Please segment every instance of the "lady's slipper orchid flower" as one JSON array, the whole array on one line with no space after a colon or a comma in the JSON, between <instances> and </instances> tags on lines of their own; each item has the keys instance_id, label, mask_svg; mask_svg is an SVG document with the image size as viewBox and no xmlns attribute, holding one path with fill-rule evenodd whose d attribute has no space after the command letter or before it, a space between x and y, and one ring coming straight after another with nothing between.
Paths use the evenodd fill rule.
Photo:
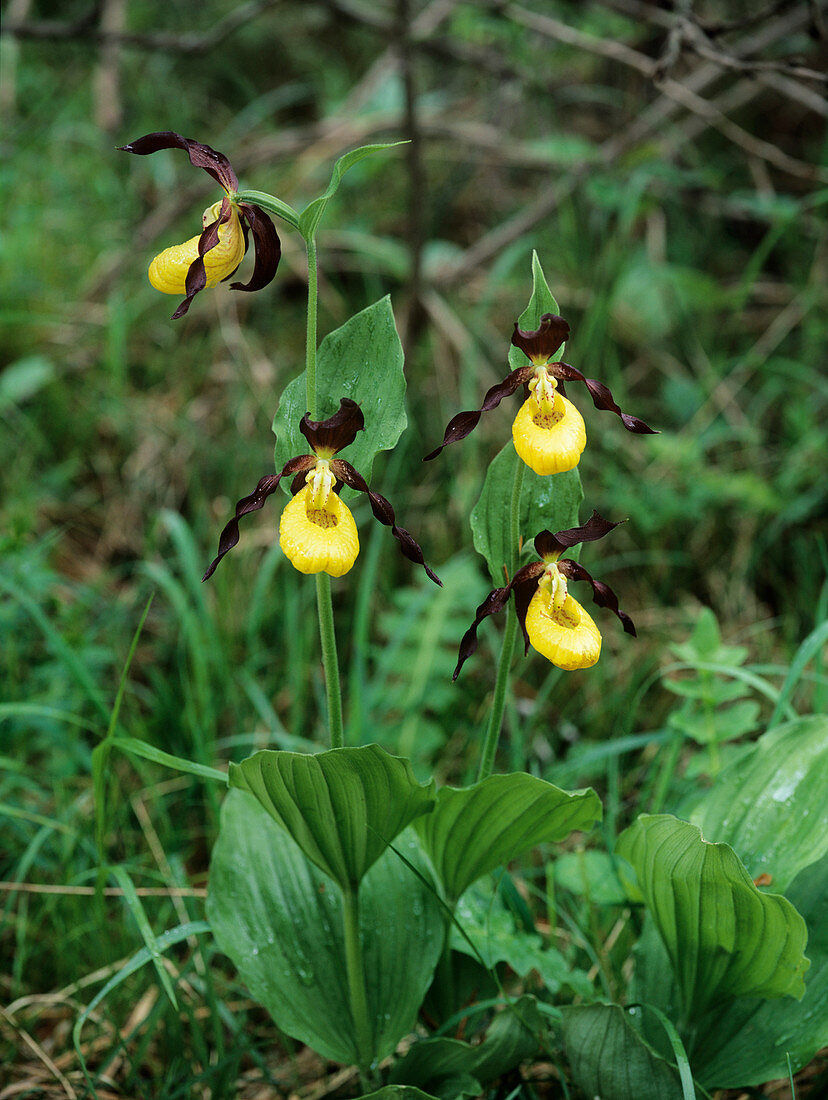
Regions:
<instances>
[{"instance_id":1,"label":"lady's slipper orchid flower","mask_svg":"<svg viewBox=\"0 0 828 1100\"><path fill-rule=\"evenodd\" d=\"M260 290L274 278L281 255L280 241L272 220L260 206L237 200L238 179L228 159L207 145L186 138L175 132L152 132L119 149L139 155L147 155L163 149L178 148L185 149L192 164L207 171L224 189L226 197L204 210L202 232L183 243L166 249L152 260L148 273L151 284L162 293L187 295L171 317L176 319L186 314L195 295L205 288L212 288L231 276L238 267L246 251L248 230L253 234L255 253L254 271L248 283L231 283L231 289L249 291Z\"/></svg>"},{"instance_id":2,"label":"lady's slipper orchid flower","mask_svg":"<svg viewBox=\"0 0 828 1100\"><path fill-rule=\"evenodd\" d=\"M263 477L252 493L237 503L234 515L220 534L218 553L204 575L203 581L210 577L225 554L239 542L239 518L261 508L285 476L295 475L292 487L293 497L284 510L280 522L280 544L285 554L297 570L307 574L325 572L332 576L341 576L350 570L359 552L357 529L350 511L337 493L343 484L367 494L375 518L390 528L405 557L423 567L430 578L440 586L441 581L425 562L420 546L408 531L396 525L394 509L387 499L370 489L362 476L347 462L332 456L350 444L364 427L363 413L356 402L344 397L337 413L324 421L312 421L306 413L300 423L300 429L314 453L291 458L278 474Z\"/></svg>"},{"instance_id":3,"label":"lady's slipper orchid flower","mask_svg":"<svg viewBox=\"0 0 828 1100\"><path fill-rule=\"evenodd\" d=\"M656 434L643 420L621 411L608 388L600 382L588 378L567 363L550 361L571 332L568 324L560 315L544 314L536 331L522 331L516 322L511 343L526 354L532 362L514 370L501 382L489 389L479 410L460 412L448 423L441 446L426 456L426 461L435 458L445 446L463 439L477 426L483 412L496 408L504 398L512 394L522 385L526 387L527 396L514 422L512 432L516 451L526 464L540 475L552 474L575 468L586 445L586 432L581 414L564 396L564 380L585 382L596 408L615 412L629 431L640 434Z\"/></svg>"},{"instance_id":4,"label":"lady's slipper orchid flower","mask_svg":"<svg viewBox=\"0 0 828 1100\"><path fill-rule=\"evenodd\" d=\"M464 663L477 649L477 628L486 617L504 609L513 593L527 653L530 645L560 669L571 670L589 668L597 662L601 648L601 634L588 612L567 591L567 580L586 580L592 587L594 604L611 609L622 623L625 631L635 637L636 632L631 618L619 609L617 597L609 586L593 579L583 566L573 560L559 557L565 550L581 543L600 539L617 525L602 518L596 511L585 525L557 532L542 531L534 540L535 547L542 560L530 563L516 572L509 585L492 590L478 608L474 622L461 641L458 663L452 678L456 679Z\"/></svg>"}]
</instances>

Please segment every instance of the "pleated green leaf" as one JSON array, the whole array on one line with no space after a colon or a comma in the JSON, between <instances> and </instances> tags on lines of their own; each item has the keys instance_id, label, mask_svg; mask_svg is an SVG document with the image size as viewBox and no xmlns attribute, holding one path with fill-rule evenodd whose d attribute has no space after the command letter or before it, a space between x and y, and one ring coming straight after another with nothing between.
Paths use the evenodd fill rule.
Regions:
<instances>
[{"instance_id":1,"label":"pleated green leaf","mask_svg":"<svg viewBox=\"0 0 828 1100\"><path fill-rule=\"evenodd\" d=\"M212 856L207 911L219 948L230 957L254 998L267 1008L279 1028L332 1060L353 1064L357 1059L357 1044L352 1022L346 975L342 896L334 881L317 870L285 832L248 792L230 791L222 809L220 834ZM376 1059L387 1056L413 1025L443 946L444 917L434 892L397 854L387 849L366 875L359 890L360 922L367 996ZM411 864L427 877L427 865L416 837L410 829L396 845Z\"/></svg>"},{"instance_id":2,"label":"pleated green leaf","mask_svg":"<svg viewBox=\"0 0 828 1100\"><path fill-rule=\"evenodd\" d=\"M780 895L761 893L730 845L705 841L697 827L667 815L643 815L619 837L616 852L634 867L638 882L670 959L679 986L684 1016L689 1019L736 996L801 997L805 989L803 976L809 964L803 953L807 938L805 923L792 904Z\"/></svg>"},{"instance_id":3,"label":"pleated green leaf","mask_svg":"<svg viewBox=\"0 0 828 1100\"><path fill-rule=\"evenodd\" d=\"M543 843L560 841L576 829L589 830L601 817L601 803L593 790L566 792L541 779L522 773L491 776L467 788L444 787L439 790L435 810L415 824L445 890L449 904L454 905L466 888L486 873Z\"/></svg>"},{"instance_id":4,"label":"pleated green leaf","mask_svg":"<svg viewBox=\"0 0 828 1100\"><path fill-rule=\"evenodd\" d=\"M693 1066L697 1079L709 1088L741 1088L788 1076L788 1054L794 1073L808 1064L819 1050L828 1046L828 856L803 870L789 887L787 896L804 919L809 930L808 949L811 965L807 974L805 994L801 1000L740 998L707 1016L696 1045Z\"/></svg>"},{"instance_id":5,"label":"pleated green leaf","mask_svg":"<svg viewBox=\"0 0 828 1100\"><path fill-rule=\"evenodd\" d=\"M422 1040L414 1044L405 1056L391 1071L390 1080L428 1088L442 1095L441 1083L447 1079L467 1074L485 1084L509 1071L536 1053L546 1028L534 997L525 994L495 1016L482 1042L474 1045L459 1040L440 1037Z\"/></svg>"},{"instance_id":6,"label":"pleated green leaf","mask_svg":"<svg viewBox=\"0 0 828 1100\"><path fill-rule=\"evenodd\" d=\"M616 1005L595 1004L563 1007L563 1041L573 1077L585 1095L613 1100L683 1100L683 1093L677 1069L656 1053L635 1029L624 1010Z\"/></svg>"},{"instance_id":7,"label":"pleated green leaf","mask_svg":"<svg viewBox=\"0 0 828 1100\"><path fill-rule=\"evenodd\" d=\"M366 427L340 455L349 462L369 481L376 453L394 448L406 426L404 362L403 350L396 328L390 298L386 297L355 315L323 340L317 352L317 420L326 419L339 409L341 398L347 397L360 404ZM308 443L299 430L301 418L307 411L304 371L287 385L273 421L273 430L276 435L275 464L278 471L294 456L309 453ZM290 479L286 479L286 492L290 487Z\"/></svg>"},{"instance_id":8,"label":"pleated green leaf","mask_svg":"<svg viewBox=\"0 0 828 1100\"><path fill-rule=\"evenodd\" d=\"M288 833L312 862L345 889L356 887L367 871L399 833L418 816L428 812L434 804L434 782L422 785L415 780L409 761L392 756L376 745L351 748L340 748L314 755L278 750L261 750L239 764L230 764L229 785L251 792L266 810Z\"/></svg>"},{"instance_id":9,"label":"pleated green leaf","mask_svg":"<svg viewBox=\"0 0 828 1100\"><path fill-rule=\"evenodd\" d=\"M815 862L828 852L828 717L810 715L779 726L763 736L749 755L741 758L718 776L714 785L690 816L706 835L728 843L736 850L753 878L768 873L773 892L783 892L802 869Z\"/></svg>"}]
</instances>

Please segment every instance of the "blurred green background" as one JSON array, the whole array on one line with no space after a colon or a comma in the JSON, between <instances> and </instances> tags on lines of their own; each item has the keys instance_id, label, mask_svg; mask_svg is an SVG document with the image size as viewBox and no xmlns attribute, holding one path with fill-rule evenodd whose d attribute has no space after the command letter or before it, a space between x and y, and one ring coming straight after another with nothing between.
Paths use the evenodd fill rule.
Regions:
<instances>
[{"instance_id":1,"label":"blurred green background","mask_svg":"<svg viewBox=\"0 0 828 1100\"><path fill-rule=\"evenodd\" d=\"M641 807L675 702L660 676L707 606L754 676L777 690L801 641L826 617L828 379L825 92L826 39L817 4L695 4L693 19L639 0L497 2L314 0L291 2L10 0L0 43L2 258L0 306L0 800L6 809L0 878L84 885L94 880L90 752L105 731L130 643L149 595L156 592L126 685L119 730L179 756L217 765L264 746L305 749L325 739L313 584L292 571L276 545L278 500L243 525L242 542L206 587L199 581L234 502L272 468L271 420L284 385L303 368L305 255L297 236L282 226L283 260L275 282L258 294L205 291L181 322L168 320L177 301L150 288L145 270L155 251L195 234L218 190L177 151L136 159L115 148L149 131L173 129L227 153L244 186L274 192L299 209L325 187L334 157L359 143L410 138L412 144L354 167L330 206L320 238L320 336L390 292L407 352L410 426L397 450L376 460L373 478L445 580L439 593L417 575L362 504L355 510L364 545L356 569L334 589L350 737L412 756L420 772L458 783L473 775L493 679L500 624L482 628L480 653L451 685L457 643L489 585L467 525L489 461L508 437L518 397L485 417L475 435L424 466L448 419L504 375L510 332L530 293L533 247L572 331L566 360L609 385L620 405L662 431L637 438L571 386L587 422L583 509L630 521L583 558L592 573L612 584L639 629L636 642L603 617L604 653L596 669L571 677L534 656L517 662L500 762L572 786L594 782L607 798L609 831ZM184 885L203 882L219 801L214 787L116 754L118 789L109 856L126 862L139 881ZM135 930L123 923L101 944L88 901L7 893L2 946L15 954L3 995L64 985L135 948ZM41 923L67 944L44 980L37 959ZM825 706L819 668L798 682L797 709ZM184 917L167 899L150 912L158 930ZM759 730L774 701L759 689L753 730ZM639 734L632 756L599 748Z\"/></svg>"}]
</instances>

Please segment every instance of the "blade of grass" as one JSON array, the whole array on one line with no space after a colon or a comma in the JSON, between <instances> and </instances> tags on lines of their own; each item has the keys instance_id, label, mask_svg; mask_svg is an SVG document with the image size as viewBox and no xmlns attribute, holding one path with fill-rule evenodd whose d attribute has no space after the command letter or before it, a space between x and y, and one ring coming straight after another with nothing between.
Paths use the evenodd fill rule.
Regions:
<instances>
[{"instance_id":1,"label":"blade of grass","mask_svg":"<svg viewBox=\"0 0 828 1100\"><path fill-rule=\"evenodd\" d=\"M177 1002L170 977L163 964L159 945L134 886L124 867L120 865L112 865L109 870L123 891L125 901L135 920L150 956L162 987L174 1008L178 1008Z\"/></svg>"},{"instance_id":2,"label":"blade of grass","mask_svg":"<svg viewBox=\"0 0 828 1100\"><path fill-rule=\"evenodd\" d=\"M817 654L828 639L828 621L825 621L809 634L795 654L779 695L777 703L768 726L769 730L780 722L784 710L789 717L787 711L792 710L789 701L806 665Z\"/></svg>"},{"instance_id":3,"label":"blade of grass","mask_svg":"<svg viewBox=\"0 0 828 1100\"><path fill-rule=\"evenodd\" d=\"M227 773L220 770L175 756L146 743L134 738L117 736L110 739L109 748L118 748L148 760L176 770L204 778L218 781L226 785L227 779Z\"/></svg>"},{"instance_id":4,"label":"blade of grass","mask_svg":"<svg viewBox=\"0 0 828 1100\"><path fill-rule=\"evenodd\" d=\"M110 714L107 731L103 739L92 752L92 771L96 826L95 830L96 844L100 862L104 861L104 843L107 823L106 806L106 778L105 771L127 681L127 677L136 649L154 597L153 593L148 600L133 636L129 651L121 674L115 700Z\"/></svg>"}]
</instances>

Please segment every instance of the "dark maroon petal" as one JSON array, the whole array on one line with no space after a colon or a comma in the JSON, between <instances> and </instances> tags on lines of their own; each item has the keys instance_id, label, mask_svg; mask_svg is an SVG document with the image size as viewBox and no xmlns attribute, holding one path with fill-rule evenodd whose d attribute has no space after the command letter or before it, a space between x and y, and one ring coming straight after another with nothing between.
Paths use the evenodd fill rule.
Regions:
<instances>
[{"instance_id":1,"label":"dark maroon petal","mask_svg":"<svg viewBox=\"0 0 828 1100\"><path fill-rule=\"evenodd\" d=\"M549 371L554 377L567 381L579 381L584 382L593 400L594 405L598 410L612 411L620 417L625 427L631 432L638 434L659 434L657 430L650 428L644 421L637 417L623 412L615 402L608 387L599 381L585 377L580 371L566 363L559 362L548 364Z\"/></svg>"},{"instance_id":2,"label":"dark maroon petal","mask_svg":"<svg viewBox=\"0 0 828 1100\"><path fill-rule=\"evenodd\" d=\"M507 605L511 589L509 585L502 588L497 588L491 591L477 609L474 621L461 640L458 656L458 661L451 680L456 680L466 660L475 653L478 647L477 628L485 618L501 611Z\"/></svg>"},{"instance_id":3,"label":"dark maroon petal","mask_svg":"<svg viewBox=\"0 0 828 1100\"><path fill-rule=\"evenodd\" d=\"M171 319L178 319L186 314L195 295L204 289L206 285L206 273L203 256L219 244L219 226L230 220L231 210L228 199L223 199L219 218L207 225L203 230L199 238L198 247L198 256L189 267L185 281L185 288L186 296L172 315Z\"/></svg>"},{"instance_id":4,"label":"dark maroon petal","mask_svg":"<svg viewBox=\"0 0 828 1100\"><path fill-rule=\"evenodd\" d=\"M595 541L601 538L624 521L610 522L601 517L597 511L593 511L592 515L585 525L561 531L553 534L547 530L540 532L534 540L535 549L542 558L555 556L572 547L581 543Z\"/></svg>"},{"instance_id":5,"label":"dark maroon petal","mask_svg":"<svg viewBox=\"0 0 828 1100\"><path fill-rule=\"evenodd\" d=\"M439 455L444 447L452 443L457 442L469 435L479 422L482 412L496 408L503 399L512 394L532 377L535 369L531 364L511 372L505 379L488 390L479 411L463 411L452 418L445 431L442 444L432 452L425 456L424 461L432 460Z\"/></svg>"},{"instance_id":6,"label":"dark maroon petal","mask_svg":"<svg viewBox=\"0 0 828 1100\"><path fill-rule=\"evenodd\" d=\"M514 594L516 611L525 642L525 655L528 654L530 644L525 622L529 604L538 588L538 581L546 566L544 562L532 562L517 571L511 582L511 588Z\"/></svg>"},{"instance_id":7,"label":"dark maroon petal","mask_svg":"<svg viewBox=\"0 0 828 1100\"><path fill-rule=\"evenodd\" d=\"M435 572L426 564L422 550L419 544L407 530L396 525L394 509L388 500L368 487L367 482L352 465L341 459L334 459L330 465L331 470L343 483L356 490L367 494L375 518L385 525L391 528L391 534L398 540L402 554L411 561L422 566L431 580L442 587L442 582Z\"/></svg>"},{"instance_id":8,"label":"dark maroon petal","mask_svg":"<svg viewBox=\"0 0 828 1100\"><path fill-rule=\"evenodd\" d=\"M148 155L164 149L180 148L186 151L192 164L207 171L228 193L235 193L238 189L238 179L227 157L206 145L184 137L176 132L166 131L150 133L118 149L140 155Z\"/></svg>"},{"instance_id":9,"label":"dark maroon petal","mask_svg":"<svg viewBox=\"0 0 828 1100\"><path fill-rule=\"evenodd\" d=\"M521 330L516 322L511 343L522 351L533 361L547 362L558 350L570 334L570 326L561 316L550 314L544 314L540 320L539 328L533 331L529 330Z\"/></svg>"},{"instance_id":10,"label":"dark maroon petal","mask_svg":"<svg viewBox=\"0 0 828 1100\"><path fill-rule=\"evenodd\" d=\"M281 256L281 246L279 237L272 221L265 211L253 204L238 204L243 214L242 224L246 231L248 225L254 240L255 261L254 270L247 284L237 282L230 285L232 290L253 291L260 290L272 281L276 273Z\"/></svg>"},{"instance_id":11,"label":"dark maroon petal","mask_svg":"<svg viewBox=\"0 0 828 1100\"><path fill-rule=\"evenodd\" d=\"M594 580L584 567L569 559L563 559L557 562L557 567L563 575L573 580L585 580L592 586L594 595L593 600L598 606L607 608L614 612L622 623L625 632L636 637L636 631L632 619L624 612L619 609L618 600L612 588L603 582Z\"/></svg>"},{"instance_id":12,"label":"dark maroon petal","mask_svg":"<svg viewBox=\"0 0 828 1100\"><path fill-rule=\"evenodd\" d=\"M315 463L315 457L307 455L290 459L278 474L267 475L261 479L252 493L237 502L234 515L221 532L218 547L218 553L202 577L203 582L210 578L224 555L237 545L240 536L238 521L242 516L262 508L267 499L277 488L282 478L301 470L309 470Z\"/></svg>"},{"instance_id":13,"label":"dark maroon petal","mask_svg":"<svg viewBox=\"0 0 828 1100\"><path fill-rule=\"evenodd\" d=\"M341 398L339 410L326 420L312 421L307 413L302 418L300 425L301 432L315 452L326 452L333 455L353 442L358 432L364 430L364 417L358 403L349 398Z\"/></svg>"}]
</instances>

